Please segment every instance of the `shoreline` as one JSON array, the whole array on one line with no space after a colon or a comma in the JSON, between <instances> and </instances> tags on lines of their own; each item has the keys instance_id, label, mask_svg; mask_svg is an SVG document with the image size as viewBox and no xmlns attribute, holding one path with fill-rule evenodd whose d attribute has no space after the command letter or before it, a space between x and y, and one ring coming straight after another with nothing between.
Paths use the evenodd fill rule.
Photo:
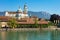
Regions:
<instances>
[{"instance_id":1,"label":"shoreline","mask_svg":"<svg viewBox=\"0 0 60 40\"><path fill-rule=\"evenodd\" d=\"M60 28L16 28L12 29L8 28L9 29L1 28L0 31L35 31L46 30L52 30L50 31L55 30L60 30Z\"/></svg>"}]
</instances>

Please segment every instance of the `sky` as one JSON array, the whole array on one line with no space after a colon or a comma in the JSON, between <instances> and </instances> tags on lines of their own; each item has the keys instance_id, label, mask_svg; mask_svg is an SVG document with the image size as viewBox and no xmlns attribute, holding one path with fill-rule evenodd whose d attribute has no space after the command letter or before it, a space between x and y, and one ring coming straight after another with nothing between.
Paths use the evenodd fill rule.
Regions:
<instances>
[{"instance_id":1,"label":"sky","mask_svg":"<svg viewBox=\"0 0 60 40\"><path fill-rule=\"evenodd\" d=\"M19 7L20 6L23 11L24 4L26 3L28 8L28 11L32 11L37 12L42 11L47 12L51 14L59 14L60 16L60 0L0 0L0 11L17 11Z\"/></svg>"}]
</instances>

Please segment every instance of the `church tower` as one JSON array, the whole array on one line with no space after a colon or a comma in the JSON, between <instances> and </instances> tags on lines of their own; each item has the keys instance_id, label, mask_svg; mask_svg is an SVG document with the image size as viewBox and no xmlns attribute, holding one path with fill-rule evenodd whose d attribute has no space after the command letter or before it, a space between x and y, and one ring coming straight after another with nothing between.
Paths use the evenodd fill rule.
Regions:
<instances>
[{"instance_id":1,"label":"church tower","mask_svg":"<svg viewBox=\"0 0 60 40\"><path fill-rule=\"evenodd\" d=\"M19 20L22 16L22 11L19 5L19 10L18 8L16 16Z\"/></svg>"},{"instance_id":2,"label":"church tower","mask_svg":"<svg viewBox=\"0 0 60 40\"><path fill-rule=\"evenodd\" d=\"M19 10L18 8L17 12L22 12L22 10L19 5Z\"/></svg>"},{"instance_id":3,"label":"church tower","mask_svg":"<svg viewBox=\"0 0 60 40\"><path fill-rule=\"evenodd\" d=\"M27 14L28 13L28 9L26 4L24 4L24 14Z\"/></svg>"}]
</instances>

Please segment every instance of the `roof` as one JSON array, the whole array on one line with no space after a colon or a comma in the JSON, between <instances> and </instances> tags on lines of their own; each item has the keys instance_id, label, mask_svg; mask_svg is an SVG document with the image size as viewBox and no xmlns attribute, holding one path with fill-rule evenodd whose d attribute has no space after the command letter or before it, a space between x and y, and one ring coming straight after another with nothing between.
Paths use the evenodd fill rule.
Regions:
<instances>
[{"instance_id":1,"label":"roof","mask_svg":"<svg viewBox=\"0 0 60 40\"><path fill-rule=\"evenodd\" d=\"M30 22L18 22L18 24L32 24L36 23L32 21ZM47 21L41 22L41 21L37 23L39 24L48 24L48 22Z\"/></svg>"},{"instance_id":2,"label":"roof","mask_svg":"<svg viewBox=\"0 0 60 40\"><path fill-rule=\"evenodd\" d=\"M0 21L9 21L7 20L11 19L11 17L5 16L0 16Z\"/></svg>"},{"instance_id":3,"label":"roof","mask_svg":"<svg viewBox=\"0 0 60 40\"><path fill-rule=\"evenodd\" d=\"M10 14L16 14L16 12L7 12Z\"/></svg>"},{"instance_id":4,"label":"roof","mask_svg":"<svg viewBox=\"0 0 60 40\"><path fill-rule=\"evenodd\" d=\"M8 14L12 14L21 13L23 12L8 12Z\"/></svg>"},{"instance_id":5,"label":"roof","mask_svg":"<svg viewBox=\"0 0 60 40\"><path fill-rule=\"evenodd\" d=\"M37 18L37 16L31 16L31 18Z\"/></svg>"},{"instance_id":6,"label":"roof","mask_svg":"<svg viewBox=\"0 0 60 40\"><path fill-rule=\"evenodd\" d=\"M35 23L34 19L30 18L23 18L19 20L17 19L16 19L19 25L20 24L34 24ZM12 18L13 17L4 16L0 16L0 20L4 22L8 22L10 18L11 20ZM41 20L37 22L39 23L37 24L48 24L48 21L43 20Z\"/></svg>"},{"instance_id":7,"label":"roof","mask_svg":"<svg viewBox=\"0 0 60 40\"><path fill-rule=\"evenodd\" d=\"M20 20L19 19L18 24L34 24L35 22L32 18L28 18L24 19L24 18ZM48 21L42 20L38 21L38 24L48 24ZM19 21L20 21L20 22L19 23Z\"/></svg>"},{"instance_id":8,"label":"roof","mask_svg":"<svg viewBox=\"0 0 60 40\"><path fill-rule=\"evenodd\" d=\"M48 24L48 21L39 21L38 24Z\"/></svg>"}]
</instances>

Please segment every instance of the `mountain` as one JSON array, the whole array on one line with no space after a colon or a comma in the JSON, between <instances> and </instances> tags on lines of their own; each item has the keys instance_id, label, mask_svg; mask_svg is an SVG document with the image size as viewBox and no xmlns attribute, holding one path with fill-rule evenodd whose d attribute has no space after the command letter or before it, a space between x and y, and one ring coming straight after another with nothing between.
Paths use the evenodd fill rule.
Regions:
<instances>
[{"instance_id":1,"label":"mountain","mask_svg":"<svg viewBox=\"0 0 60 40\"><path fill-rule=\"evenodd\" d=\"M4 16L5 14L5 12L0 12L0 16Z\"/></svg>"},{"instance_id":2,"label":"mountain","mask_svg":"<svg viewBox=\"0 0 60 40\"><path fill-rule=\"evenodd\" d=\"M37 16L39 18L50 19L50 14L46 12L41 11L39 12L28 11L28 15L35 16ZM5 12L0 12L0 16L4 16L5 14Z\"/></svg>"},{"instance_id":3,"label":"mountain","mask_svg":"<svg viewBox=\"0 0 60 40\"><path fill-rule=\"evenodd\" d=\"M28 11L28 14L32 16L37 16L39 18L50 19L50 15L51 16L49 13L42 11L38 12Z\"/></svg>"}]
</instances>

